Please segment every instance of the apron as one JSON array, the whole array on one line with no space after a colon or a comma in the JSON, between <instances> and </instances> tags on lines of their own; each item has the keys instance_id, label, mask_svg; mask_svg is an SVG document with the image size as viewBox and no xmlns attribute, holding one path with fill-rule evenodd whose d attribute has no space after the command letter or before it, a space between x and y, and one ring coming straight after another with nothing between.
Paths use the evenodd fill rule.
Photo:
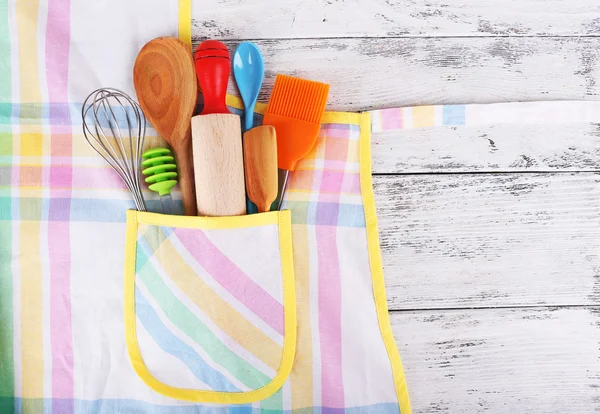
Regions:
<instances>
[{"instance_id":1,"label":"apron","mask_svg":"<svg viewBox=\"0 0 600 414\"><path fill-rule=\"evenodd\" d=\"M99 86L115 86L134 96L131 69L137 52L152 37L170 35L191 41L190 0L182 0L178 10L172 2L142 0L90 2L85 0L0 1L0 351L0 413L411 413L406 384L388 317L371 177L371 133L389 133L402 140L416 128L465 128L496 124L559 124L578 128L600 122L600 102L539 102L507 104L430 106L386 109L362 113L326 113L315 148L292 173L282 211L238 217L186 217L136 212L129 192L103 160L86 145L81 128L81 104L88 93ZM240 99L227 97L232 112L242 114ZM152 129L147 133L147 146L163 144ZM157 195L145 192L151 211L158 205ZM257 106L255 119L260 122L265 104ZM109 31L102 26L109 20L113 25Z\"/></svg>"},{"instance_id":2,"label":"apron","mask_svg":"<svg viewBox=\"0 0 600 414\"><path fill-rule=\"evenodd\" d=\"M141 0L128 1L44 0L32 1L0 0L0 198L0 412L30 413L269 413L411 413L406 385L388 316L371 178L370 135L372 123L370 113L326 113L315 149L292 172L281 211L237 217L189 217L136 212L130 195L113 171L88 147L81 130L81 104L89 92L100 86L116 87L135 97L131 73L136 54L146 41L159 36L179 36L190 44L191 32L190 1L172 2ZM230 96L227 101L233 113L242 113L240 100ZM146 142L148 148L163 142L149 129ZM157 196L146 191L150 211L158 204ZM256 119L261 120L265 104L256 106Z\"/></svg>"}]
</instances>

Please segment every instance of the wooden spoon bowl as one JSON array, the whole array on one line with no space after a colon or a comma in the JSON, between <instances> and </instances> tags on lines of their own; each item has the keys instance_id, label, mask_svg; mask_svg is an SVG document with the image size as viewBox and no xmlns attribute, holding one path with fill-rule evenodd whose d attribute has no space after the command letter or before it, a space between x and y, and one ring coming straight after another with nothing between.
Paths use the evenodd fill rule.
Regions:
<instances>
[{"instance_id":1,"label":"wooden spoon bowl","mask_svg":"<svg viewBox=\"0 0 600 414\"><path fill-rule=\"evenodd\" d=\"M154 128L173 149L179 169L179 183L182 195L185 215L197 215L194 182L191 141L191 126L190 121L196 107L197 91L197 86L194 62L191 51L185 43L174 37L159 37L148 42L140 51L135 61L133 79L139 103L146 117Z\"/></svg>"}]
</instances>

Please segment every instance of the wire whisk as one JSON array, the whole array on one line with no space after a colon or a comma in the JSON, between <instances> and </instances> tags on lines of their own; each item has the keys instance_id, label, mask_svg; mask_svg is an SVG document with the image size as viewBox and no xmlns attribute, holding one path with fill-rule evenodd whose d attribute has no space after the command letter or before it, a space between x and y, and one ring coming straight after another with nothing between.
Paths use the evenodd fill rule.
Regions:
<instances>
[{"instance_id":1,"label":"wire whisk","mask_svg":"<svg viewBox=\"0 0 600 414\"><path fill-rule=\"evenodd\" d=\"M146 207L142 192L140 180L141 168L141 159L146 131L146 121L141 108L134 100L122 91L111 88L101 88L92 92L85 100L82 109L83 133L88 143L113 169L125 183L132 195L137 210L146 212Z\"/></svg>"}]
</instances>

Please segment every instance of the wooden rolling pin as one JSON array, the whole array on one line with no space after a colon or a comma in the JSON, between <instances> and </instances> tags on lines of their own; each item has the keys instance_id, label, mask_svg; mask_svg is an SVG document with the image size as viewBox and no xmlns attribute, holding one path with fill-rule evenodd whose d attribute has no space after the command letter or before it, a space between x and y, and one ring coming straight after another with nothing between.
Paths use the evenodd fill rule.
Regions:
<instances>
[{"instance_id":1,"label":"wooden rolling pin","mask_svg":"<svg viewBox=\"0 0 600 414\"><path fill-rule=\"evenodd\" d=\"M196 73L204 98L204 108L200 115L193 117L191 121L194 170L198 216L233 216L246 214L246 205L243 156L240 117L228 111L225 100L231 64L228 49L222 42L207 40L199 45L195 54Z\"/></svg>"},{"instance_id":2,"label":"wooden rolling pin","mask_svg":"<svg viewBox=\"0 0 600 414\"><path fill-rule=\"evenodd\" d=\"M192 118L191 124L197 208L199 216L217 216L240 215L246 214L246 207L243 156L241 134L240 117L233 114L211 114L207 115L199 115Z\"/></svg>"}]
</instances>

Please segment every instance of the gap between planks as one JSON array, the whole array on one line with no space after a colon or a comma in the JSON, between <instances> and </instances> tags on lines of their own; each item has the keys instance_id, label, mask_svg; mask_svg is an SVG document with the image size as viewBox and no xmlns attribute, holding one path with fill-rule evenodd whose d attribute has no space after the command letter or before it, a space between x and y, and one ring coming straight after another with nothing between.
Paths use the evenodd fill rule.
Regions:
<instances>
[{"instance_id":1,"label":"gap between planks","mask_svg":"<svg viewBox=\"0 0 600 414\"><path fill-rule=\"evenodd\" d=\"M348 40L385 40L408 39L477 39L504 38L522 39L539 38L555 38L559 39L572 38L595 38L600 37L600 34L594 34L578 35L574 34L566 35L492 35L486 36L476 35L472 36L466 35L425 35L421 36L417 35L395 36L358 36L318 37L276 37L254 38L220 38L217 40L227 43L238 43L246 41L253 42L290 41L333 41L337 40L341 41ZM215 39L214 37L206 36L192 36L192 43L196 45L205 40L210 39Z\"/></svg>"},{"instance_id":2,"label":"gap between planks","mask_svg":"<svg viewBox=\"0 0 600 414\"><path fill-rule=\"evenodd\" d=\"M441 171L437 172L433 171L413 172L404 172L382 173L372 173L372 176L379 176L383 177L388 176L411 176L434 175L493 175L535 174L562 174L585 173L600 173L600 169L596 170L567 170L563 171L551 170L529 170L514 172L516 171L455 171L457 172L449 171Z\"/></svg>"},{"instance_id":3,"label":"gap between planks","mask_svg":"<svg viewBox=\"0 0 600 414\"><path fill-rule=\"evenodd\" d=\"M586 309L595 307L595 305L585 304L566 304L564 305L557 305L553 306L543 305L507 305L485 306L480 306L458 307L460 306L445 308L416 308L412 309L408 308L404 309L388 309L388 314L403 313L427 313L434 312L457 311L472 311L470 310L482 311L496 309L536 309L541 310L539 309L551 310L584 308Z\"/></svg>"}]
</instances>

